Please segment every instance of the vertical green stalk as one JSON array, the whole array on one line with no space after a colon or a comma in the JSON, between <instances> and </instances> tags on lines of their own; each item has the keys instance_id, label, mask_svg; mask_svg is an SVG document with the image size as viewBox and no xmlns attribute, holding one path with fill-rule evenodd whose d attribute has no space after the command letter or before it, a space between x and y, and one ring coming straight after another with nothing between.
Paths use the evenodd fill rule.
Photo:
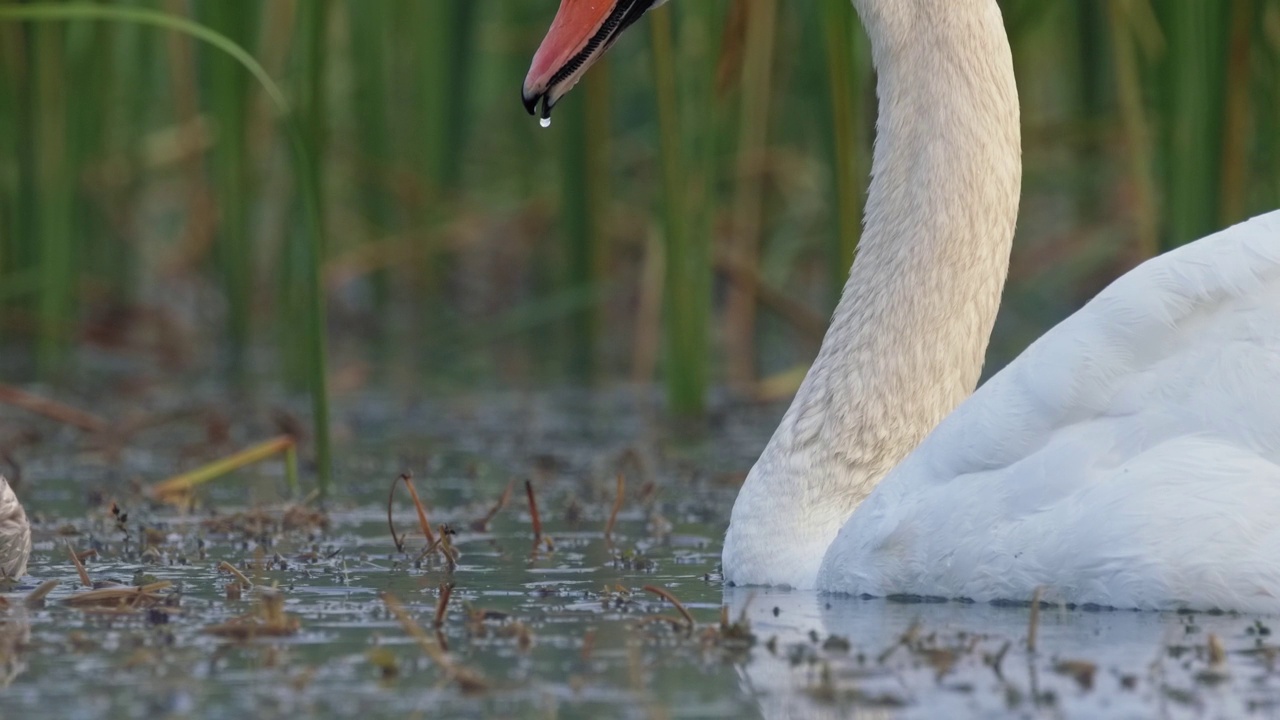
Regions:
<instances>
[{"instance_id":1,"label":"vertical green stalk","mask_svg":"<svg viewBox=\"0 0 1280 720\"><path fill-rule=\"evenodd\" d=\"M418 160L425 176L430 196L427 225L434 225L442 221L453 197L459 194L462 165L462 151L467 141L468 110L472 89L470 81L477 2L418 2L418 63L414 73L421 78L418 90L418 121L414 135L420 144ZM442 280L445 255L437 247L428 247L423 254L426 259L426 292L437 292Z\"/></svg>"},{"instance_id":2,"label":"vertical green stalk","mask_svg":"<svg viewBox=\"0 0 1280 720\"><path fill-rule=\"evenodd\" d=\"M833 296L837 296L844 285L854 258L861 231L861 218L864 201L863 188L869 173L869 161L867 155L867 124L862 118L871 117L869 113L859 113L859 104L867 98L871 77L871 64L850 3L846 0L822 0L822 24L825 34L832 123L836 220L831 253L831 264Z\"/></svg>"},{"instance_id":3,"label":"vertical green stalk","mask_svg":"<svg viewBox=\"0 0 1280 720\"><path fill-rule=\"evenodd\" d=\"M1055 32L1063 41L1065 56L1075 60L1074 85L1071 126L1084 129L1080 151L1074 161L1072 184L1076 217L1082 222L1089 222L1104 205L1104 187L1096 181L1098 161L1107 159L1102 142L1105 137L1099 118L1107 117L1111 111L1109 78L1115 75L1113 46L1111 54L1096 52L1097 48L1108 47L1106 31L1110 9L1115 4L1109 0L1081 0L1070 4L1072 33ZM1069 72L1071 67L1061 67Z\"/></svg>"},{"instance_id":4,"label":"vertical green stalk","mask_svg":"<svg viewBox=\"0 0 1280 720\"><path fill-rule=\"evenodd\" d=\"M1249 138L1251 84L1253 77L1251 33L1256 19L1253 0L1229 0L1229 38L1224 97L1219 224L1228 225L1245 219L1249 180L1248 142Z\"/></svg>"},{"instance_id":5,"label":"vertical green stalk","mask_svg":"<svg viewBox=\"0 0 1280 720\"><path fill-rule=\"evenodd\" d=\"M330 0L308 0L298 7L299 34L302 44L301 71L301 84L297 111L310 149L316 159L313 166L318 177L322 172L324 150L327 144L326 101L325 83L326 73L326 42Z\"/></svg>"},{"instance_id":6,"label":"vertical green stalk","mask_svg":"<svg viewBox=\"0 0 1280 720\"><path fill-rule=\"evenodd\" d=\"M714 147L713 38L715 3L706 2L681 4L682 41L679 53L681 72L678 77L671 7L666 5L654 12L650 22L659 129L663 222L666 245L666 355L665 376L670 407L677 414L695 416L703 414L708 376L708 336L710 325L711 246L710 197ZM682 119L679 105L682 100L688 111Z\"/></svg>"},{"instance_id":7,"label":"vertical green stalk","mask_svg":"<svg viewBox=\"0 0 1280 720\"><path fill-rule=\"evenodd\" d=\"M422 78L420 98L423 124L421 137L424 168L436 191L452 192L461 173L461 152L465 144L470 92L470 58L474 45L475 2L429 2L420 4L422 42L420 47L421 57L418 68Z\"/></svg>"},{"instance_id":8,"label":"vertical green stalk","mask_svg":"<svg viewBox=\"0 0 1280 720\"><path fill-rule=\"evenodd\" d=\"M595 66L596 76L585 80L584 104L586 109L584 142L589 198L587 205L590 214L589 227L591 235L586 269L588 286L597 294L608 282L610 258L609 205L612 187L610 181L610 140L612 136L611 89L610 61L603 60ZM592 299L582 320L586 332L583 352L590 374L596 371L597 340L605 322L601 301Z\"/></svg>"},{"instance_id":9,"label":"vertical green stalk","mask_svg":"<svg viewBox=\"0 0 1280 720\"><path fill-rule=\"evenodd\" d=\"M1151 257L1159 252L1158 237L1159 231L1155 184L1152 176L1151 137L1142 95L1133 12L1133 4L1146 0L1112 0L1106 5L1110 24L1111 47L1114 60L1117 97L1128 154L1129 171L1135 192L1135 229L1137 240L1136 256L1139 260Z\"/></svg>"},{"instance_id":10,"label":"vertical green stalk","mask_svg":"<svg viewBox=\"0 0 1280 720\"><path fill-rule=\"evenodd\" d=\"M331 491L332 470L329 425L329 409L326 385L325 328L325 304L320 278L321 250L324 246L317 175L307 137L282 92L258 62L238 44L215 31L181 17L141 8L95 5L0 5L0 20L61 21L80 19L102 19L137 23L186 33L218 48L250 72L282 114L303 205L304 232L309 242L301 243L305 259L302 281L307 310L305 315L307 352L312 359L308 373L315 433L318 486L323 496Z\"/></svg>"},{"instance_id":11,"label":"vertical green stalk","mask_svg":"<svg viewBox=\"0 0 1280 720\"><path fill-rule=\"evenodd\" d=\"M229 359L232 377L243 381L245 374L245 354L251 336L253 293L252 249L249 233L250 172L248 158L248 78L235 60L222 53L210 53L206 58L212 110L216 125L216 140L212 160L220 214L218 256L227 308L227 330L231 348ZM252 15L257 6L244 0L219 0L199 4L208 27L243 47L253 33Z\"/></svg>"},{"instance_id":12,"label":"vertical green stalk","mask_svg":"<svg viewBox=\"0 0 1280 720\"><path fill-rule=\"evenodd\" d=\"M387 172L391 157L388 81L388 50L386 38L394 20L389 3L384 0L349 0L347 7L353 76L357 79L353 84L352 107L361 159L358 175L361 179L359 199L370 231L367 239L374 240L388 232L391 226L393 207L384 182L379 181L379 174ZM387 271L379 270L372 275L375 305L382 315L389 301L389 279Z\"/></svg>"},{"instance_id":13,"label":"vertical green stalk","mask_svg":"<svg viewBox=\"0 0 1280 720\"><path fill-rule=\"evenodd\" d=\"M1158 5L1169 40L1164 69L1165 115L1168 128L1165 151L1165 206L1170 222L1170 244L1174 246L1193 240L1217 228L1219 215L1220 185L1226 56L1226 18L1231 8L1228 3L1175 2Z\"/></svg>"},{"instance_id":14,"label":"vertical green stalk","mask_svg":"<svg viewBox=\"0 0 1280 720\"><path fill-rule=\"evenodd\" d=\"M10 281L33 264L28 251L33 245L35 168L31 128L31 114L20 109L33 107L33 90L28 69L31 63L28 35L23 26L0 26L0 107L7 108L0 115L0 162L13 168L13 172L0 174L0 211L3 215L3 226L0 230L0 278ZM7 319L6 314L20 309L19 301L11 293L0 293L0 321ZM0 322L0 329L8 324Z\"/></svg>"},{"instance_id":15,"label":"vertical green stalk","mask_svg":"<svg viewBox=\"0 0 1280 720\"><path fill-rule=\"evenodd\" d=\"M66 25L45 25L36 27L33 34L35 60L33 67L36 103L32 109L36 154L37 202L37 232L39 251L39 277L37 366L42 375L47 376L60 370L65 364L73 322L75 284L72 216L74 195L68 141L66 63L65 49Z\"/></svg>"},{"instance_id":16,"label":"vertical green stalk","mask_svg":"<svg viewBox=\"0 0 1280 720\"><path fill-rule=\"evenodd\" d=\"M577 296L585 296L598 287L600 259L604 245L602 217L607 199L607 177L609 81L606 61L601 61L585 78L581 95L566 102L557 117L563 127L560 218L563 230L566 290ZM595 302L572 312L569 318L569 370L572 377L586 380L592 376L596 342Z\"/></svg>"},{"instance_id":17,"label":"vertical green stalk","mask_svg":"<svg viewBox=\"0 0 1280 720\"><path fill-rule=\"evenodd\" d=\"M321 492L327 494L332 467L328 439L328 406L326 356L325 300L320 272L326 253L326 220L324 200L324 167L327 139L325 89L325 42L327 37L329 0L310 0L299 7L300 36L303 46L303 89L299 113L300 137L294 139L302 186L303 220L309 231L297 241L303 274L305 331L304 341L308 383L319 427L322 422L326 432L317 445L317 462L321 479Z\"/></svg>"},{"instance_id":18,"label":"vertical green stalk","mask_svg":"<svg viewBox=\"0 0 1280 720\"><path fill-rule=\"evenodd\" d=\"M757 0L746 7L747 21L741 77L741 102L739 122L733 232L728 252L733 262L755 268L759 262L759 248L764 220L765 180L764 171L771 112L773 80L773 62L777 23L777 0ZM755 379L755 335L757 298L755 288L749 284L738 283L729 290L725 312L725 340L728 381L736 387L745 390Z\"/></svg>"},{"instance_id":19,"label":"vertical green stalk","mask_svg":"<svg viewBox=\"0 0 1280 720\"><path fill-rule=\"evenodd\" d=\"M327 341L325 297L321 280L325 227L323 217L317 155L307 144L306 135L295 126L291 126L291 139L303 206L303 217L306 241L297 243L302 251L303 286L306 304L304 340L308 358L307 371L308 387L312 402L313 421L316 435L316 458L319 488L322 496L327 496L331 490L332 467L329 426L329 407L327 387Z\"/></svg>"},{"instance_id":20,"label":"vertical green stalk","mask_svg":"<svg viewBox=\"0 0 1280 720\"><path fill-rule=\"evenodd\" d=\"M100 112L74 112L69 115L70 128L69 141L71 168L92 167L99 159L109 155L110 109L120 95L120 73L115 72L115 36L119 27L113 24L87 23L69 26L72 41L69 47L70 71L66 83L75 90L75 106L79 108L98 108ZM72 221L74 236L95 238L77 249L76 271L96 283L109 288L115 298L127 297L130 285L128 269L133 258L125 239L111 232L116 225L98 211L104 204L97 202L80 202ZM122 209L128 206L113 197L106 201ZM119 215L127 214L127 210L118 211Z\"/></svg>"},{"instance_id":21,"label":"vertical green stalk","mask_svg":"<svg viewBox=\"0 0 1280 720\"><path fill-rule=\"evenodd\" d=\"M1280 126L1280 7L1264 4L1259 31L1259 49L1266 61L1262 66L1270 70L1260 80L1264 88L1258 99L1259 109L1257 128L1271 128ZM1266 188L1262 194L1264 207L1272 207L1280 204L1280 139L1275 132L1259 132L1254 136L1259 155L1270 170L1264 177L1258 189Z\"/></svg>"}]
</instances>

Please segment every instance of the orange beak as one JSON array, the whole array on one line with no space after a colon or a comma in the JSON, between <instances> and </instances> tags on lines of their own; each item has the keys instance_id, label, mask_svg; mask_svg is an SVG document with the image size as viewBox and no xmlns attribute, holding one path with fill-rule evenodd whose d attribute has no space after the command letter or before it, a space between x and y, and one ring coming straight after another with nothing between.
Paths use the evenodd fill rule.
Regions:
<instances>
[{"instance_id":1,"label":"orange beak","mask_svg":"<svg viewBox=\"0 0 1280 720\"><path fill-rule=\"evenodd\" d=\"M552 108L580 79L589 67L603 55L623 31L650 9L666 0L561 0L560 7L546 36L534 57L523 87L523 103L530 114L536 114L541 103L541 117L549 119Z\"/></svg>"}]
</instances>

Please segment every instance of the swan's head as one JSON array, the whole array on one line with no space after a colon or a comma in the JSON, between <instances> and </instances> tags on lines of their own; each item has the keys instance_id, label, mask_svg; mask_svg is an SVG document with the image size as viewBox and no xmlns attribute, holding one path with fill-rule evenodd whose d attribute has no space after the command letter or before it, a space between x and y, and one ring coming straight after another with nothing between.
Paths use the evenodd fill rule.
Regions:
<instances>
[{"instance_id":1,"label":"swan's head","mask_svg":"<svg viewBox=\"0 0 1280 720\"><path fill-rule=\"evenodd\" d=\"M552 108L581 78L585 73L612 45L620 35L647 11L663 4L668 0L562 0L559 9L546 36L534 57L523 87L523 103L530 114L540 113L542 118L549 118Z\"/></svg>"}]
</instances>

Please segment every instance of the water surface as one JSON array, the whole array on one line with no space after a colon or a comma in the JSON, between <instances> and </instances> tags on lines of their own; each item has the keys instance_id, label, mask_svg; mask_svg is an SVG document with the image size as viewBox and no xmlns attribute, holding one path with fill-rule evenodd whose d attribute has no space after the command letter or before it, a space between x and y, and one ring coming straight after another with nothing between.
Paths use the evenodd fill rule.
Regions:
<instances>
[{"instance_id":1,"label":"water surface","mask_svg":"<svg viewBox=\"0 0 1280 720\"><path fill-rule=\"evenodd\" d=\"M675 427L625 393L565 393L496 395L431 403L370 394L341 406L340 493L318 513L293 509L286 528L282 468L274 462L207 487L190 513L147 503L139 488L220 453L205 424L186 418L137 436L123 449L103 448L70 431L42 425L44 437L22 450L20 493L37 522L36 547L25 585L12 592L0 635L5 687L0 693L0 716L121 717L449 716L628 717L1222 717L1275 714L1280 689L1273 667L1276 646L1268 618L1043 609L1034 654L1027 650L1030 608L954 603L919 603L723 587L717 575L721 536L737 485L774 425L782 408L720 404L706 428ZM80 589L66 545L97 551L86 567L95 582L173 581L165 609L122 613L72 607L64 601ZM254 590L228 600L223 560L238 567L260 587L275 587L300 626L294 635L236 641L208 634L207 629L254 610L260 600ZM396 550L387 527L387 489L403 470L410 470L435 522L457 530L458 565L451 572L437 555L422 561L416 514L402 490L395 505L394 525L409 536L404 551ZM483 688L464 688L431 660L382 601L384 592L398 598L430 636L441 584L455 585L439 637L456 665L483 677ZM533 484L551 548L534 549L525 479ZM271 424L248 409L225 445L234 448ZM697 627L652 618L680 616L646 585L663 587L686 605ZM617 472L627 475L627 491L609 546L602 533L615 498ZM62 581L41 607L23 608L22 595L48 578ZM510 500L485 530L475 526L511 482ZM127 517L122 524L109 510L113 500Z\"/></svg>"}]
</instances>

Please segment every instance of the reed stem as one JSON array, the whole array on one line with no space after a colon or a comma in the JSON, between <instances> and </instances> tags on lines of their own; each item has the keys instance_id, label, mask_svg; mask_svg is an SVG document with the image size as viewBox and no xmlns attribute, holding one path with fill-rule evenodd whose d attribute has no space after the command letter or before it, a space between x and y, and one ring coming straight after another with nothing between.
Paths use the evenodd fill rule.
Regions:
<instances>
[{"instance_id":1,"label":"reed stem","mask_svg":"<svg viewBox=\"0 0 1280 720\"><path fill-rule=\"evenodd\" d=\"M237 43L211 29L186 19L143 8L94 5L41 5L37 6L0 6L0 20L19 20L33 22L63 22L69 20L103 20L136 23L184 33L212 45L233 58L252 74L275 105L287 135L303 204L303 216L306 242L301 244L304 252L303 293L307 301L305 346L311 359L308 376L315 436L318 483L322 497L331 491L331 455L328 398L326 384L326 337L324 302L319 270L323 228L320 212L319 190L306 138L283 93L258 62Z\"/></svg>"}]
</instances>

